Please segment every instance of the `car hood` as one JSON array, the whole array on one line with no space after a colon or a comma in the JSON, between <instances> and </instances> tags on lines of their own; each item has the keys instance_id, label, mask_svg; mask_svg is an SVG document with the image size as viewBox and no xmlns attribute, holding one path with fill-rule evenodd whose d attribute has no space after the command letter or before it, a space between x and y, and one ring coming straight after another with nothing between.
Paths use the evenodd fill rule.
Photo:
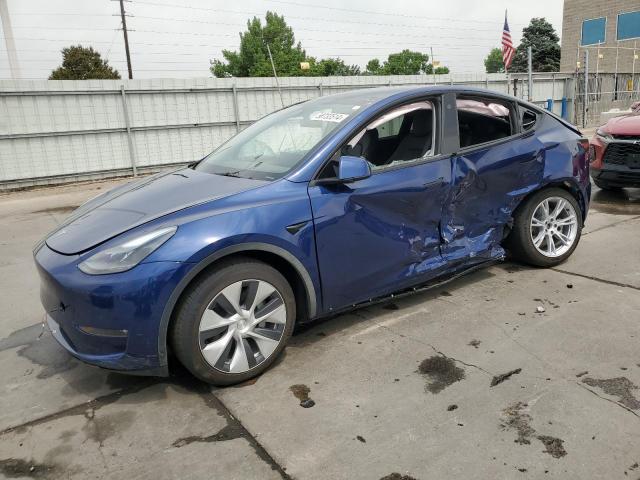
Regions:
<instances>
[{"instance_id":1,"label":"car hood","mask_svg":"<svg viewBox=\"0 0 640 480\"><path fill-rule=\"evenodd\" d=\"M636 114L627 115L613 118L608 121L605 126L605 130L610 134L615 135L627 135L631 136L640 135L640 115Z\"/></svg>"},{"instance_id":2,"label":"car hood","mask_svg":"<svg viewBox=\"0 0 640 480\"><path fill-rule=\"evenodd\" d=\"M156 175L118 187L89 201L76 210L64 223L48 236L45 243L52 249L63 254L76 254L87 250L126 231L163 216L192 206L235 194L264 185L267 181L215 175L186 168Z\"/></svg>"}]
</instances>

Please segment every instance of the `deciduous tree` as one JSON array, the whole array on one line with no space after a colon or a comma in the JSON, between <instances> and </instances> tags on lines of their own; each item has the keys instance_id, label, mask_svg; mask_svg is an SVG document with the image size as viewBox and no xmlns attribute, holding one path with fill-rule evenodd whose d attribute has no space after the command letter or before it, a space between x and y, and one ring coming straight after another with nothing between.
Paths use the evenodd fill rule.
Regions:
<instances>
[{"instance_id":1,"label":"deciduous tree","mask_svg":"<svg viewBox=\"0 0 640 480\"><path fill-rule=\"evenodd\" d=\"M51 72L49 80L77 80L100 79L121 79L119 72L109 65L107 61L102 59L100 53L96 51L91 47L85 47L79 45L63 48L62 53L63 58L62 65Z\"/></svg>"}]
</instances>

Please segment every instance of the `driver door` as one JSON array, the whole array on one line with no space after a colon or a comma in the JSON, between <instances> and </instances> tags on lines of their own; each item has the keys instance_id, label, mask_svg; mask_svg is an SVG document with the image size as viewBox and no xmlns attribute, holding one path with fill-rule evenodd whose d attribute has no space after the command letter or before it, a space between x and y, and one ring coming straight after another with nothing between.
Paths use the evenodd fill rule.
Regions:
<instances>
[{"instance_id":1,"label":"driver door","mask_svg":"<svg viewBox=\"0 0 640 480\"><path fill-rule=\"evenodd\" d=\"M450 155L438 156L438 98L401 106L374 119L332 158L335 163L341 154L360 155L370 161L372 176L349 183L323 184L310 183L309 192L314 220L318 261L322 284L324 307L328 311L362 302L426 280L442 265L440 223L443 204L448 193L451 177ZM330 162L319 176L330 175L335 171Z\"/></svg>"}]
</instances>

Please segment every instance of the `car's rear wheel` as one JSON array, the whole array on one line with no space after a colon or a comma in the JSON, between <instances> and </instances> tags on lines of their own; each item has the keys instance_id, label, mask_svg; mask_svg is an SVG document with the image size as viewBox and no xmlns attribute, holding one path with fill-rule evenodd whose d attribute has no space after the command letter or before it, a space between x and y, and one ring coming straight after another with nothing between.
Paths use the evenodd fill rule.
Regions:
<instances>
[{"instance_id":1,"label":"car's rear wheel","mask_svg":"<svg viewBox=\"0 0 640 480\"><path fill-rule=\"evenodd\" d=\"M183 365L199 378L207 382L218 385L227 385L244 381L261 373L273 363L284 348L292 332L296 314L295 298L290 285L278 271L263 262L251 259L234 259L215 268L199 279L190 287L181 300L172 326L171 339L175 354Z\"/></svg>"},{"instance_id":2,"label":"car's rear wheel","mask_svg":"<svg viewBox=\"0 0 640 480\"><path fill-rule=\"evenodd\" d=\"M607 183L600 180L595 180L597 179L593 178L593 181L596 186L602 190L607 191L613 191L617 192L622 190L622 187L617 186L613 186Z\"/></svg>"},{"instance_id":3,"label":"car's rear wheel","mask_svg":"<svg viewBox=\"0 0 640 480\"><path fill-rule=\"evenodd\" d=\"M548 267L560 264L570 256L577 246L581 235L582 223L581 210L575 198L568 192L559 188L549 188L533 194L515 213L513 228L507 240L506 245L513 257L517 260L537 266Z\"/></svg>"}]
</instances>

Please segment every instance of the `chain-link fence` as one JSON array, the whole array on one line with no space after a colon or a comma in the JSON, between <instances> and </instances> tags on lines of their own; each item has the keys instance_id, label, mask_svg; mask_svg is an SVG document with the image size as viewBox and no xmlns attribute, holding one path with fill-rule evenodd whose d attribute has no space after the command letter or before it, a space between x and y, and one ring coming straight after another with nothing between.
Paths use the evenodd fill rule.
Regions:
<instances>
[{"instance_id":1,"label":"chain-link fence","mask_svg":"<svg viewBox=\"0 0 640 480\"><path fill-rule=\"evenodd\" d=\"M575 96L573 123L581 127L591 127L601 125L611 116L618 115L629 110L630 106L635 102L640 101L640 74L624 73L612 74L590 73L586 83L584 71L576 75L575 90ZM616 108L620 112L615 112Z\"/></svg>"}]
</instances>

